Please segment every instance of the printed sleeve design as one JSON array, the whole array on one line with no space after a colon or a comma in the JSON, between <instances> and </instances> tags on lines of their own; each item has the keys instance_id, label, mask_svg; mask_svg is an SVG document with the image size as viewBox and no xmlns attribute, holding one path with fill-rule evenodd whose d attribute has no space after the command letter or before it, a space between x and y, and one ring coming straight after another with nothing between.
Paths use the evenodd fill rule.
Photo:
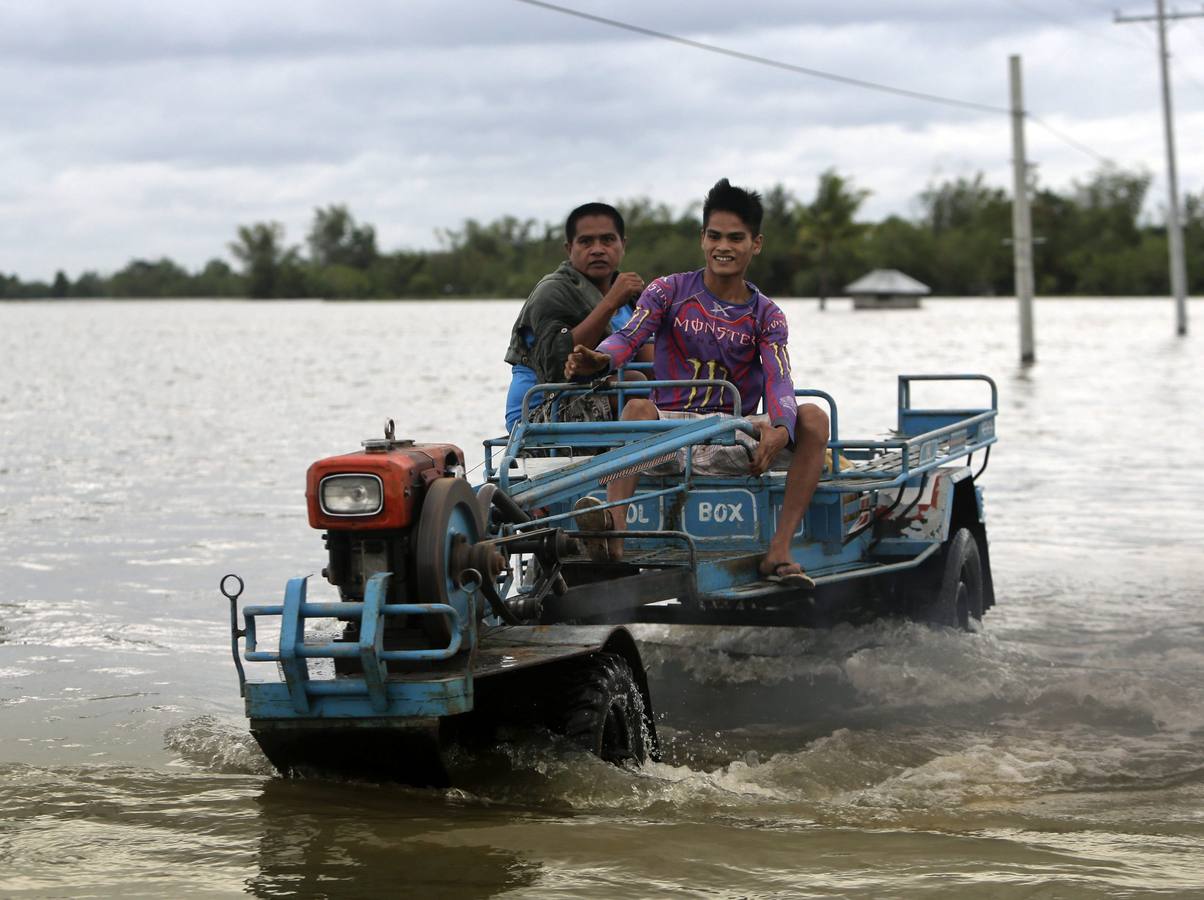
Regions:
<instances>
[{"instance_id":1,"label":"printed sleeve design","mask_svg":"<svg viewBox=\"0 0 1204 900\"><path fill-rule=\"evenodd\" d=\"M795 428L797 416L797 402L794 393L788 349L788 330L784 314L775 305L767 311L759 333L759 351L765 378L765 393L766 409L773 425L786 427L792 446L795 440Z\"/></svg>"},{"instance_id":2,"label":"printed sleeve design","mask_svg":"<svg viewBox=\"0 0 1204 900\"><path fill-rule=\"evenodd\" d=\"M626 364L649 337L657 333L666 310L672 301L673 287L669 278L657 278L641 294L631 318L623 328L601 342L596 349L611 356L611 370Z\"/></svg>"}]
</instances>

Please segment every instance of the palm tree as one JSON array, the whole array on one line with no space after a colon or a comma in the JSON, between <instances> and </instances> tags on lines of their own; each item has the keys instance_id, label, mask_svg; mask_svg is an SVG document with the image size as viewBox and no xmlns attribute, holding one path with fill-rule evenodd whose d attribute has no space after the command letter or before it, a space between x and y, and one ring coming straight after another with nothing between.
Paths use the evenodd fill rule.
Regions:
<instances>
[{"instance_id":1,"label":"palm tree","mask_svg":"<svg viewBox=\"0 0 1204 900\"><path fill-rule=\"evenodd\" d=\"M295 266L298 260L297 248L284 248L284 226L276 221L237 227L238 240L228 245L232 254L243 264L248 296L255 298L268 298L276 295L282 269L286 266Z\"/></svg>"},{"instance_id":2,"label":"palm tree","mask_svg":"<svg viewBox=\"0 0 1204 900\"><path fill-rule=\"evenodd\" d=\"M809 204L802 205L799 210L799 239L803 247L813 252L816 264L820 308L824 310L830 289L835 252L861 235L865 226L854 221L854 215L871 192L863 189L853 189L850 181L837 174L835 169L829 169L820 174L815 199Z\"/></svg>"}]
</instances>

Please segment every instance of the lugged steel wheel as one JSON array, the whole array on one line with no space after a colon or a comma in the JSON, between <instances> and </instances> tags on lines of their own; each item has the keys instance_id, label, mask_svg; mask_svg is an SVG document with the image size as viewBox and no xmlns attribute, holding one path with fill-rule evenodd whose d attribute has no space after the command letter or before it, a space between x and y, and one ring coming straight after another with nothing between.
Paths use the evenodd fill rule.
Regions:
<instances>
[{"instance_id":1,"label":"lugged steel wheel","mask_svg":"<svg viewBox=\"0 0 1204 900\"><path fill-rule=\"evenodd\" d=\"M616 764L628 762L643 763L648 757L650 728L648 724L642 695L627 661L620 654L598 651L569 664L563 678L560 700L556 713L558 730L575 743L604 760Z\"/></svg>"}]
</instances>

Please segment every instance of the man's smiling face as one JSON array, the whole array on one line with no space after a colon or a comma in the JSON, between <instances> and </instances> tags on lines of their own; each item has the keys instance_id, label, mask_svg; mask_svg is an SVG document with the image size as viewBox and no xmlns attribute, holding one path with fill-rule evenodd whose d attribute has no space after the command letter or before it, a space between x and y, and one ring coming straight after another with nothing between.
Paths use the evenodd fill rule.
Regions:
<instances>
[{"instance_id":1,"label":"man's smiling face","mask_svg":"<svg viewBox=\"0 0 1204 900\"><path fill-rule=\"evenodd\" d=\"M752 234L750 229L739 216L730 212L717 210L712 212L701 233L701 243L707 271L714 276L722 278L743 277L754 255L759 254L762 244L762 236Z\"/></svg>"}]
</instances>

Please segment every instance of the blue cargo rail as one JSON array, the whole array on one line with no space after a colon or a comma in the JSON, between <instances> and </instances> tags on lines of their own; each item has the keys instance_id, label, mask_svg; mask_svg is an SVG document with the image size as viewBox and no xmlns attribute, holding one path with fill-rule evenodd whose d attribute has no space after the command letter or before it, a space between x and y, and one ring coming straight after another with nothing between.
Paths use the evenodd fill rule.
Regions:
<instances>
[{"instance_id":1,"label":"blue cargo rail","mask_svg":"<svg viewBox=\"0 0 1204 900\"><path fill-rule=\"evenodd\" d=\"M379 771L442 743L443 735L487 730L510 713L543 716L548 703L578 710L597 690L566 701L558 686L631 675L624 708L651 710L651 695L628 623L799 627L889 614L968 629L994 602L982 491L978 484L997 439L998 390L991 377L975 374L899 375L895 430L879 440L842 437L836 400L821 389L794 392L828 406L830 459L789 548L792 557L815 582L811 589L764 576L759 567L784 507L787 473L776 468L760 476L704 469L696 463L695 447L744 443L759 432L746 417L723 414L657 421L531 422L530 398L536 391L562 398L589 391L624 399L648 394L657 387L705 386L736 402L737 388L727 380L535 385L524 400L522 417L508 437L485 441L484 483L468 485L459 448L394 439L390 422L384 440L366 441L364 453L321 460L322 470L361 486L341 500L365 505L323 525L332 564L322 573L341 590L339 602L309 602L307 577L289 580L281 604L237 607L243 585L228 591L232 649L252 733L281 772L312 764L336 768L355 765ZM989 403L943 408L914 406L914 387L921 382L972 382L989 389ZM595 497L592 509L626 508L626 529L581 532L577 503ZM615 727L598 725L592 750L605 758L643 758L644 749L606 749L604 735L656 732L629 717ZM590 559L584 541L621 539L623 558ZM607 499L608 483L637 475L636 493L624 500ZM275 680L249 680L243 663L278 668ZM319 620L346 623L339 636L306 631ZM261 649L266 624L280 623L276 648ZM439 774L417 775L417 766L401 780L438 784ZM538 720L553 729L565 724L554 716Z\"/></svg>"},{"instance_id":2,"label":"blue cargo rail","mask_svg":"<svg viewBox=\"0 0 1204 900\"><path fill-rule=\"evenodd\" d=\"M717 414L695 420L529 423L525 399L523 417L509 438L486 441L485 474L524 506L545 506L582 496L582 485L608 482L636 464L670 458L679 451L686 451L682 475L671 478L676 483L638 491L632 498L603 506L625 505L690 492L696 480L716 477L695 475L692 448L702 444L733 445L737 431L756 438L757 431L747 419ZM832 464L817 486L816 494L847 494L898 488L933 470L988 448L996 442L997 386L987 375L899 375L898 438L878 440L840 440L836 401L828 393L812 389L796 389L796 396L822 398L829 407ZM958 410L919 410L910 407L911 386L914 381L978 381L990 386L990 407ZM594 456L565 457L566 465L541 475L515 477L526 452L569 446L605 450ZM648 381L603 388L573 384L538 385L528 393L551 391L566 393L648 393L654 388L696 384L690 381ZM563 514L520 526L533 527L570 517ZM716 385L735 391L731 382L717 380L696 383ZM493 464L492 449L505 447L501 462ZM783 472L770 472L765 480L784 480ZM841 455L853 465L845 469Z\"/></svg>"},{"instance_id":3,"label":"blue cargo rail","mask_svg":"<svg viewBox=\"0 0 1204 900\"><path fill-rule=\"evenodd\" d=\"M476 623L460 615L452 605L437 603L386 603L390 573L378 573L369 579L362 602L309 603L306 599L308 576L289 580L282 604L244 606L242 630L237 627L237 597L230 599L235 657L240 679L240 690L252 715L269 717L287 705L293 713L321 717L354 717L368 715L440 715L471 709L471 673L466 665L449 672L434 668L416 669L417 677L396 679L386 663L430 663L454 659L465 643L475 641ZM446 646L434 648L384 649L386 618L397 616L436 616L445 620L450 636ZM314 643L307 640L306 623L323 619L359 622L357 640ZM308 663L311 659L356 660L363 674L326 679L312 678ZM245 642L241 658L248 662L276 662L279 666L285 682L256 682L247 680L238 652L239 637ZM278 618L281 624L278 651L259 650L257 622L262 618Z\"/></svg>"}]
</instances>

